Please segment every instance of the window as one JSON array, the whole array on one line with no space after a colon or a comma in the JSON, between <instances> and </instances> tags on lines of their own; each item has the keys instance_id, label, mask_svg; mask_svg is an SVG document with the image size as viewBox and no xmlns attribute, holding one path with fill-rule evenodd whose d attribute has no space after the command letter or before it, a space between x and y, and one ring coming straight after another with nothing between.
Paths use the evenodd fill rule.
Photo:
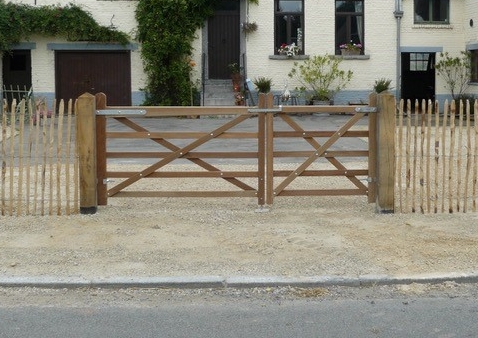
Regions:
<instances>
[{"instance_id":1,"label":"window","mask_svg":"<svg viewBox=\"0 0 478 338\"><path fill-rule=\"evenodd\" d=\"M425 23L449 23L449 0L414 0L414 21L416 24Z\"/></svg>"},{"instance_id":2,"label":"window","mask_svg":"<svg viewBox=\"0 0 478 338\"><path fill-rule=\"evenodd\" d=\"M412 71L427 71L429 68L429 53L410 53L410 66L409 70Z\"/></svg>"},{"instance_id":3,"label":"window","mask_svg":"<svg viewBox=\"0 0 478 338\"><path fill-rule=\"evenodd\" d=\"M294 43L298 48L298 54L304 54L304 0L275 0L275 54L279 54L279 48L284 44L290 45Z\"/></svg>"},{"instance_id":4,"label":"window","mask_svg":"<svg viewBox=\"0 0 478 338\"><path fill-rule=\"evenodd\" d=\"M339 46L343 44L350 43L361 44L362 48L361 53L363 53L364 47L364 8L363 10L364 0L335 0L335 53L340 55L340 50Z\"/></svg>"},{"instance_id":5,"label":"window","mask_svg":"<svg viewBox=\"0 0 478 338\"><path fill-rule=\"evenodd\" d=\"M470 50L471 56L471 82L478 83L478 49L476 50Z\"/></svg>"}]
</instances>

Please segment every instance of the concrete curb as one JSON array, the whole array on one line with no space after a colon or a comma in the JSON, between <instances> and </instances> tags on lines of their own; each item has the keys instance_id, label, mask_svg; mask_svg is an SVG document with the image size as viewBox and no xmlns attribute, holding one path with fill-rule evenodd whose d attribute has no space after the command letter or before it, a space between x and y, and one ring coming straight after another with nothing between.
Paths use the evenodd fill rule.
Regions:
<instances>
[{"instance_id":1,"label":"concrete curb","mask_svg":"<svg viewBox=\"0 0 478 338\"><path fill-rule=\"evenodd\" d=\"M89 279L81 278L66 278L39 276L41 277L0 277L0 287L27 287L50 288L67 288L71 289L80 288L188 288L243 288L266 287L301 287L305 288L333 286L346 286L355 287L367 285L393 285L417 283L430 283L435 284L450 281L461 283L478 283L478 274L450 273L452 274L420 275L405 277L393 277L385 275L367 275L356 277L330 276L304 277L298 277L236 276L231 277L215 276L189 276L167 277L124 277Z\"/></svg>"}]
</instances>

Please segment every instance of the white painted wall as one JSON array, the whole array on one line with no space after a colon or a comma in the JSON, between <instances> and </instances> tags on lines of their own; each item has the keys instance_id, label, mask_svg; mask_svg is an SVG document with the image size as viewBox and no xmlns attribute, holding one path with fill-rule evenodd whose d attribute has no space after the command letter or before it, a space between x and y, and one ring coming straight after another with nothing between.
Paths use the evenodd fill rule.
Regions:
<instances>
[{"instance_id":1,"label":"white painted wall","mask_svg":"<svg viewBox=\"0 0 478 338\"><path fill-rule=\"evenodd\" d=\"M366 0L365 5L365 57L360 59L344 60L341 65L343 69L351 69L354 73L353 80L342 94L348 97L342 100L367 98L375 80L383 77L392 79L392 86L396 88L396 52L397 22L394 16L395 0ZM478 43L478 7L475 0L451 0L450 25L414 25L413 20L413 0L403 0L404 15L401 21L401 45L409 47L440 47L453 54L465 49L466 44ZM258 30L246 36L244 41L247 54L248 77L265 76L271 77L274 83L273 90L281 91L287 80L290 90L299 85L287 76L295 60L279 60L270 58L274 53L274 13L272 0L260 0L260 6L250 4L246 14L250 21L258 23ZM335 14L334 1L317 0L315 1L305 0L305 51L307 55L334 53L334 30ZM112 24L122 31L134 36L136 24L134 13L137 1L126 1L72 0L71 3L77 4L91 13L102 26ZM37 44L32 53L33 84L36 91L47 92L54 92L54 64L53 51L47 51L46 44L50 42L66 42L66 40L35 36L30 39ZM146 81L142 66L140 50L131 51L132 71L132 93L138 93ZM204 47L201 33L199 30L194 45L193 59L196 63L195 78L201 78L201 56ZM58 4L58 0L13 0L9 2L41 6ZM436 89L438 95L447 94L442 80L437 78ZM474 19L474 27L469 26L469 19ZM472 87L471 91L476 91L478 87Z\"/></svg>"}]
</instances>

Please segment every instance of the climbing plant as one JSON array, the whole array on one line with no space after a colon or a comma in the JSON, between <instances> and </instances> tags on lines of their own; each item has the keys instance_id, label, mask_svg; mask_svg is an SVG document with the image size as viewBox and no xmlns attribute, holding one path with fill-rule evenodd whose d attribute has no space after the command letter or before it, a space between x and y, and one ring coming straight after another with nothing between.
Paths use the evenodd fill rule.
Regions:
<instances>
[{"instance_id":1,"label":"climbing plant","mask_svg":"<svg viewBox=\"0 0 478 338\"><path fill-rule=\"evenodd\" d=\"M40 6L33 6L22 4L5 3L5 0L0 0L0 51L7 51L15 44L29 37L33 34L42 34L52 36L63 36L69 41L85 41L108 42L115 42L123 44L127 44L129 41L128 35L115 29L114 27L107 27L99 25L90 14L74 4L70 4L63 6L58 5Z\"/></svg>"},{"instance_id":2,"label":"climbing plant","mask_svg":"<svg viewBox=\"0 0 478 338\"><path fill-rule=\"evenodd\" d=\"M213 13L214 6L220 0L139 0L136 10L136 17L138 24L138 34L137 39L141 42L144 67L147 78L147 82L145 90L146 96L145 105L191 105L191 97L190 93L191 85L190 74L194 65L190 58L193 52L192 43L196 37L197 29L201 27L206 19Z\"/></svg>"},{"instance_id":3,"label":"climbing plant","mask_svg":"<svg viewBox=\"0 0 478 338\"><path fill-rule=\"evenodd\" d=\"M192 43L197 37L197 30L202 27L206 19L212 15L215 7L222 0L139 0L136 10L136 19L138 23L138 32L137 39L142 43L142 56L144 64L144 69L147 76L147 83L144 89L146 96L145 105L191 105L191 73L194 68L195 62L191 62L191 57L193 50ZM258 0L247 0L251 3L258 4Z\"/></svg>"}]
</instances>

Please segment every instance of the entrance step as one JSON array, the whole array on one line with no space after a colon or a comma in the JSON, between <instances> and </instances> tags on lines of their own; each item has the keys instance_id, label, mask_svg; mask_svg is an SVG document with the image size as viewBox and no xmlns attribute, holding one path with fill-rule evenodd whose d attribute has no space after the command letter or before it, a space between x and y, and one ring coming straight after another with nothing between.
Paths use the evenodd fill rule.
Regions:
<instances>
[{"instance_id":1,"label":"entrance step","mask_svg":"<svg viewBox=\"0 0 478 338\"><path fill-rule=\"evenodd\" d=\"M204 93L204 100L203 105L208 106L228 106L235 105L235 94L233 90L232 81L229 79L221 80L205 80Z\"/></svg>"}]
</instances>

